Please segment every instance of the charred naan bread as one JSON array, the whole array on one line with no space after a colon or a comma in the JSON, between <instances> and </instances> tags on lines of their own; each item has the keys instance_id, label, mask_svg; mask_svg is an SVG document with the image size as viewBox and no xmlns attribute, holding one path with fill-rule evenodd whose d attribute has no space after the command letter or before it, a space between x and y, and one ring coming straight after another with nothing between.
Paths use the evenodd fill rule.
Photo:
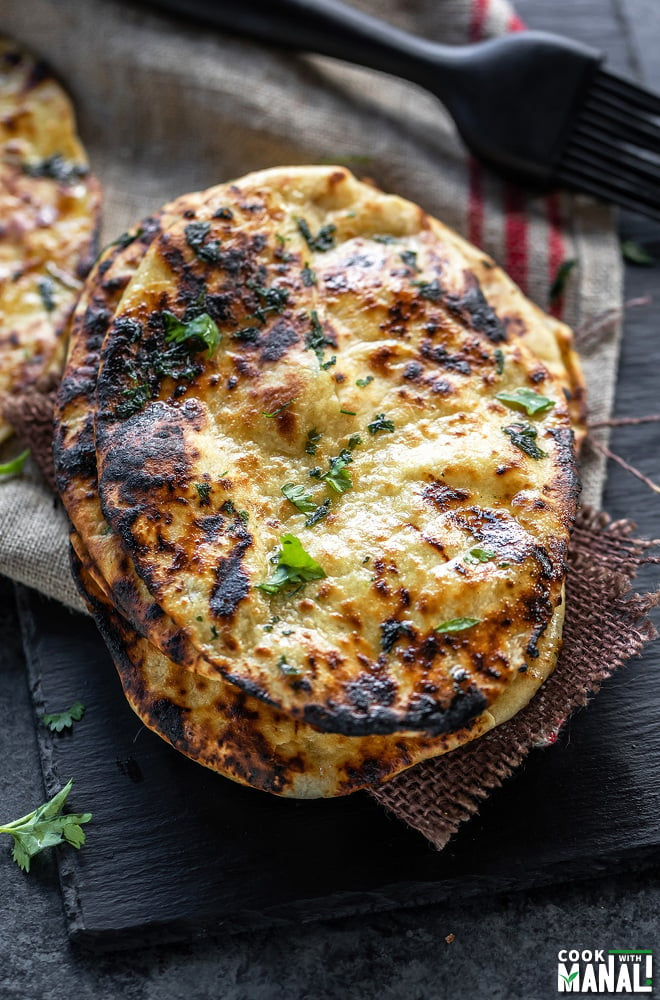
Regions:
<instances>
[{"instance_id":1,"label":"charred naan bread","mask_svg":"<svg viewBox=\"0 0 660 1000\"><path fill-rule=\"evenodd\" d=\"M98 393L97 445L103 513L154 599L153 632L163 611L174 624L181 647L195 647L208 674L222 675L248 694L316 727L350 736L419 731L433 736L458 730L511 690L516 678L544 662L543 639L561 606L565 551L575 506L575 468L565 390L578 368L559 381L520 338L513 340L452 239L416 206L361 185L343 169L301 168L260 173L216 190L201 207L155 236L127 287L107 333ZM125 575L126 555L117 553L102 575L114 588ZM548 343L557 354L556 334L547 327Z\"/></svg>"},{"instance_id":2,"label":"charred naan bread","mask_svg":"<svg viewBox=\"0 0 660 1000\"><path fill-rule=\"evenodd\" d=\"M355 737L323 733L270 707L223 680L213 680L176 665L127 624L115 608L103 580L99 578L78 534L72 534L74 576L112 655L129 704L146 725L182 753L201 764L239 783L282 796L300 798L334 797L379 784L416 762L445 753L504 722L529 700L552 669L558 652L563 614L560 608L541 643L544 649L542 667L517 676L508 692L486 711L457 732L434 738L407 734Z\"/></svg>"},{"instance_id":3,"label":"charred naan bread","mask_svg":"<svg viewBox=\"0 0 660 1000\"><path fill-rule=\"evenodd\" d=\"M86 155L76 135L72 107L63 90L46 68L12 41L0 36L0 392L11 392L42 384L61 369L65 353L64 331L84 278L95 256L100 207L100 184L90 175ZM0 441L11 435L11 428L0 419Z\"/></svg>"}]
</instances>

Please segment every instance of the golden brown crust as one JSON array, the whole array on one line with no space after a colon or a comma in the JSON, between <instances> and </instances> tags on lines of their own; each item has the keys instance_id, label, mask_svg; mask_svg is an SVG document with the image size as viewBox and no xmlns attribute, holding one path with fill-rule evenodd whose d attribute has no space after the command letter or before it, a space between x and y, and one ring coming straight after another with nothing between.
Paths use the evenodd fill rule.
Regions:
<instances>
[{"instance_id":1,"label":"golden brown crust","mask_svg":"<svg viewBox=\"0 0 660 1000\"><path fill-rule=\"evenodd\" d=\"M105 343L97 431L104 512L157 603L208 665L247 692L319 727L351 735L419 729L434 734L458 729L504 693L522 665L537 658L539 641L560 604L566 545L576 499L570 425L561 385L526 347L511 340L458 251L416 206L368 189L342 170L303 168L252 175L233 186L217 189L197 213L155 238L125 293ZM185 320L201 302L220 328L224 340L212 359L192 354L175 381L151 364L167 352L163 314ZM293 533L328 575L297 594L266 594L256 587L269 576L269 558L286 532ZM326 519L311 527L280 490L290 482L312 488L315 503L333 499ZM495 396L523 386L551 399L553 410L530 418L507 409ZM322 477L343 449L350 449L352 489L335 498L326 479L308 478L315 462ZM479 621L461 633L437 633L437 626L460 617ZM514 440L533 441L547 456L530 457ZM125 574L118 562L102 573L115 586ZM314 429L323 435L313 460L305 450ZM475 546L493 553L484 562L464 560ZM133 410L135 384L147 384L149 391Z\"/></svg>"},{"instance_id":2,"label":"golden brown crust","mask_svg":"<svg viewBox=\"0 0 660 1000\"><path fill-rule=\"evenodd\" d=\"M46 385L61 369L66 348L64 331L84 279L95 255L100 211L100 187L96 179L90 175L86 155L76 135L72 108L67 96L46 68L10 39L0 38L0 392L14 392ZM11 434L11 427L0 420L0 441Z\"/></svg>"},{"instance_id":3,"label":"golden brown crust","mask_svg":"<svg viewBox=\"0 0 660 1000\"><path fill-rule=\"evenodd\" d=\"M129 704L148 727L191 759L237 782L284 797L307 798L338 796L379 784L422 759L441 754L479 736L508 718L527 702L554 666L558 648L562 614L560 609L543 641L543 667L518 676L507 692L484 714L459 731L436 739L410 735L351 737L318 732L255 699L223 680L213 680L177 666L131 628L113 606L103 580L99 578L78 535L72 534L74 576L102 632L115 663Z\"/></svg>"}]
</instances>

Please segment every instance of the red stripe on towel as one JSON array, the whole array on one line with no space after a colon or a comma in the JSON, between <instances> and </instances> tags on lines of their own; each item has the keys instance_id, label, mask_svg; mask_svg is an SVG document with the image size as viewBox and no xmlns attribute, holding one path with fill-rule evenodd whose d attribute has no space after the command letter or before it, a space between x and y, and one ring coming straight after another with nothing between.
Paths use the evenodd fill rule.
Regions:
<instances>
[{"instance_id":1,"label":"red stripe on towel","mask_svg":"<svg viewBox=\"0 0 660 1000\"><path fill-rule=\"evenodd\" d=\"M559 194L555 192L546 197L546 207L549 226L548 253L548 275L550 288L557 275L559 269L565 258L565 245L561 225L561 208ZM554 316L560 318L563 310L563 296L560 295L550 306L549 311Z\"/></svg>"},{"instance_id":2,"label":"red stripe on towel","mask_svg":"<svg viewBox=\"0 0 660 1000\"><path fill-rule=\"evenodd\" d=\"M525 197L521 190L509 184L505 184L503 194L503 205L506 218L505 223L505 254L504 269L515 282L525 291L527 283L528 255L528 221L526 215Z\"/></svg>"},{"instance_id":3,"label":"red stripe on towel","mask_svg":"<svg viewBox=\"0 0 660 1000\"><path fill-rule=\"evenodd\" d=\"M483 37L486 17L491 0L472 0L471 14L469 28L469 41L474 42L480 41Z\"/></svg>"},{"instance_id":4,"label":"red stripe on towel","mask_svg":"<svg viewBox=\"0 0 660 1000\"><path fill-rule=\"evenodd\" d=\"M523 30L527 27L519 16L514 13L510 18L507 24L507 31L512 32Z\"/></svg>"}]
</instances>

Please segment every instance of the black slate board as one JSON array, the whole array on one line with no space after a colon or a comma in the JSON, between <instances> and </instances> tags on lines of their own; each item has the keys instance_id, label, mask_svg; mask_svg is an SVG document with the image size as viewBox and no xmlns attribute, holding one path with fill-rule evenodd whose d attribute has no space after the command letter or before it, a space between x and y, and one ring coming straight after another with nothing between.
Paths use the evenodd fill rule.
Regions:
<instances>
[{"instance_id":1,"label":"black slate board","mask_svg":"<svg viewBox=\"0 0 660 1000\"><path fill-rule=\"evenodd\" d=\"M143 727L125 703L113 666L91 622L34 593L18 589L19 608L35 711L56 710L80 698L88 709L73 733L54 736L42 726L39 734L47 791L51 794L72 775L76 779L69 805L95 813L83 851L61 850L60 874L70 935L76 943L106 949L174 940L432 902L479 892L518 889L569 878L589 876L660 855L660 783L657 778L660 761L660 699L652 660L638 661L613 678L590 707L575 716L554 748L534 751L525 766L485 804L481 812L441 854L361 793L335 801L288 802L232 784L183 758Z\"/></svg>"}]
</instances>

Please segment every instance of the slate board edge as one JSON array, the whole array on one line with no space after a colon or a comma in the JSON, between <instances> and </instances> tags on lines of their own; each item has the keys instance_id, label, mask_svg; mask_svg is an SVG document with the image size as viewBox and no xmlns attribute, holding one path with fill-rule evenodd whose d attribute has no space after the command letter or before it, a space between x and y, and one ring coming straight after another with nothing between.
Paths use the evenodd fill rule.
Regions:
<instances>
[{"instance_id":1,"label":"slate board edge","mask_svg":"<svg viewBox=\"0 0 660 1000\"><path fill-rule=\"evenodd\" d=\"M295 902L257 912L250 910L236 913L230 920L219 922L214 917L206 920L159 923L139 927L113 928L88 928L74 915L68 922L69 937L76 950L97 954L124 951L164 944L187 944L202 940L223 940L229 935L260 932L277 928L296 927L314 922L330 923L340 919L373 915L399 909L418 909L451 901L473 899L486 895L526 892L552 886L598 879L608 875L642 871L657 864L660 854L657 845L651 845L647 849L637 848L630 855L608 854L588 861L592 870L586 873L584 857L576 857L572 862L549 866L537 871L521 886L508 879L496 876L491 879L480 877L474 880L445 881L431 887L423 883L401 883L379 893L362 892L342 893ZM411 897L421 889L419 897Z\"/></svg>"},{"instance_id":2,"label":"slate board edge","mask_svg":"<svg viewBox=\"0 0 660 1000\"><path fill-rule=\"evenodd\" d=\"M41 670L37 643L33 641L38 629L38 624L29 602L30 589L15 583L14 589L23 645L29 688L35 715L34 720L43 780L47 798L53 797L64 783L55 770L53 743L50 732L46 727L37 723L38 716L46 711L41 685ZM68 850L56 850L56 861L65 917L69 934L72 940L84 924L76 884L75 853Z\"/></svg>"}]
</instances>

